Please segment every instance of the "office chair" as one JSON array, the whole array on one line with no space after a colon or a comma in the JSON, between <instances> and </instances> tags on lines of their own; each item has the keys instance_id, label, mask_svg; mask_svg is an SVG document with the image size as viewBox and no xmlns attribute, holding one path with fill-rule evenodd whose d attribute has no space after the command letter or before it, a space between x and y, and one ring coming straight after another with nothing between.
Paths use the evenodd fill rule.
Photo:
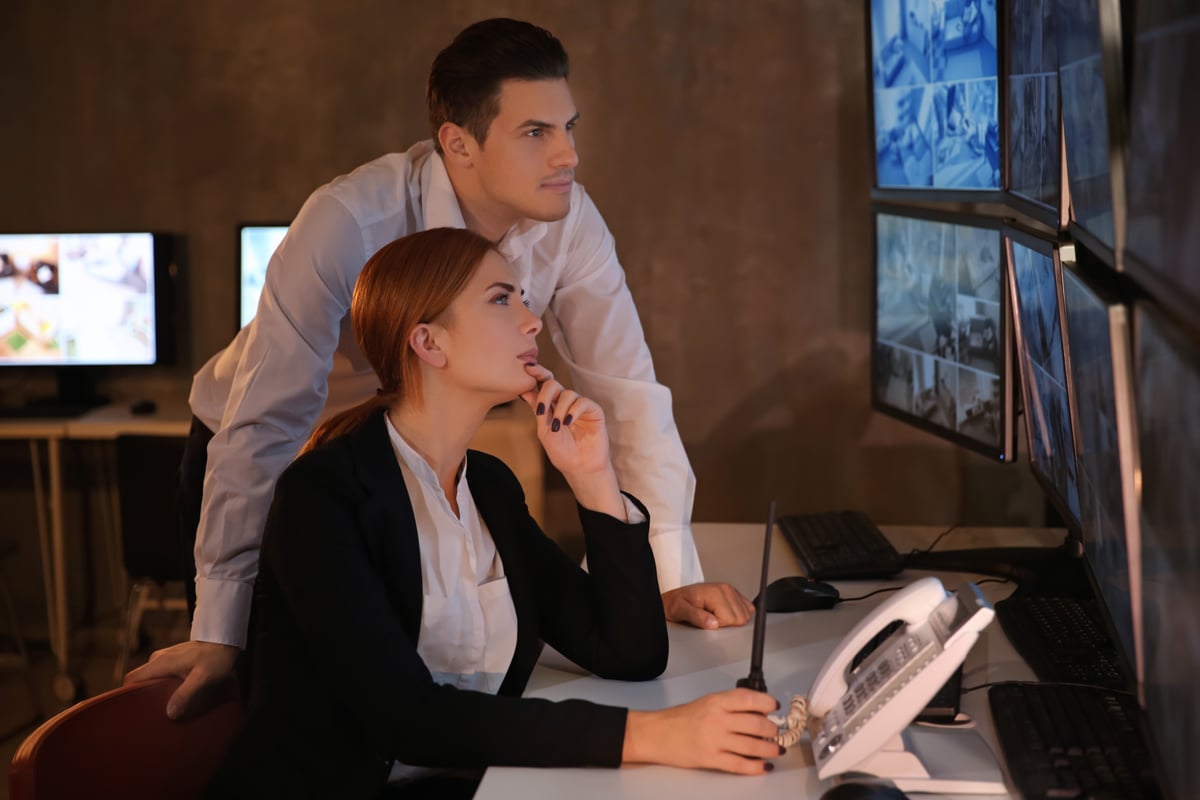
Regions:
<instances>
[{"instance_id":1,"label":"office chair","mask_svg":"<svg viewBox=\"0 0 1200 800\"><path fill-rule=\"evenodd\" d=\"M189 575L179 542L175 495L178 472L186 440L175 437L125 435L116 439L116 477L123 564L132 582L114 672L114 680L119 683L126 672L130 652L137 647L143 614L152 608L187 611L186 600L182 596L166 597L166 584L185 581Z\"/></svg>"},{"instance_id":2,"label":"office chair","mask_svg":"<svg viewBox=\"0 0 1200 800\"><path fill-rule=\"evenodd\" d=\"M181 683L177 678L162 678L119 687L73 705L41 725L18 747L9 770L9 795L12 800L58 800L68 798L129 798L186 800L199 797L241 728L243 711L233 691L218 705L197 716L182 721L170 721L165 714L166 701Z\"/></svg>"}]
</instances>

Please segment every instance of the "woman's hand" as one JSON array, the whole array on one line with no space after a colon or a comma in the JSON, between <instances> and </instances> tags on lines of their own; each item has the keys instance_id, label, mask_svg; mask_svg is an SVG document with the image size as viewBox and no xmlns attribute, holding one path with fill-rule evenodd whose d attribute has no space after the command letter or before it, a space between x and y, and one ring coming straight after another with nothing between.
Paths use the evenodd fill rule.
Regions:
<instances>
[{"instance_id":1,"label":"woman's hand","mask_svg":"<svg viewBox=\"0 0 1200 800\"><path fill-rule=\"evenodd\" d=\"M603 411L597 403L562 386L549 370L539 364L526 365L527 373L539 382L537 388L519 395L536 414L538 437L550 461L566 477L580 505L625 520L624 503L620 495L610 458L608 437Z\"/></svg>"},{"instance_id":2,"label":"woman's hand","mask_svg":"<svg viewBox=\"0 0 1200 800\"><path fill-rule=\"evenodd\" d=\"M628 711L622 758L622 763L654 763L690 768L706 768L741 774L756 775L772 770L773 765L764 759L781 756L785 749L767 738L777 735L777 726L764 716L778 709L778 703L769 695L747 689L739 688L721 693L707 695L687 704L653 712Z\"/></svg>"}]
</instances>

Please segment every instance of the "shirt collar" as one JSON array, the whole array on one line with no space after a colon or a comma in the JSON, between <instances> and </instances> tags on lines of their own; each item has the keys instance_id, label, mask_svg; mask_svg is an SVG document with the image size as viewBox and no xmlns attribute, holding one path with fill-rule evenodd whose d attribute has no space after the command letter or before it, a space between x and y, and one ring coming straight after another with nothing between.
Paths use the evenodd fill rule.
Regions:
<instances>
[{"instance_id":1,"label":"shirt collar","mask_svg":"<svg viewBox=\"0 0 1200 800\"><path fill-rule=\"evenodd\" d=\"M423 456L418 453L397 430L392 423L389 416L385 413L384 417L387 430L394 450L397 456L419 481L427 487L436 491L440 497L442 490L436 473ZM467 467L465 455L456 477L456 489L463 486Z\"/></svg>"},{"instance_id":2,"label":"shirt collar","mask_svg":"<svg viewBox=\"0 0 1200 800\"><path fill-rule=\"evenodd\" d=\"M424 197L425 225L426 229L441 227L466 228L465 222L459 202L445 167L443 157L435 150L431 154L426 166L429 178L424 182L428 189ZM502 255L510 262L520 258L531 250L533 246L546 235L548 223L530 219L523 219L507 231L497 246Z\"/></svg>"}]
</instances>

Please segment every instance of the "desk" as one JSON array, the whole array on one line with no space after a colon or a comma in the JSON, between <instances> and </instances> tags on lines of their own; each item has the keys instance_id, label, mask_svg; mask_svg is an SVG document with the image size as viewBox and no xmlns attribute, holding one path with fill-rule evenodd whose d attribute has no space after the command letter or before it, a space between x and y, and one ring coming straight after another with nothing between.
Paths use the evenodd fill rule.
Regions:
<instances>
[{"instance_id":1,"label":"desk","mask_svg":"<svg viewBox=\"0 0 1200 800\"><path fill-rule=\"evenodd\" d=\"M773 773L751 777L647 765L627 767L616 770L489 768L476 795L477 800L520 798L647 798L685 797L692 800L746 796L756 799L818 797L831 783L818 781L806 737L776 761ZM576 698L646 710L687 702L705 693L730 689L747 674L753 626L706 631L670 623L670 659L663 677L643 684L606 681L586 675L551 652L535 670L525 694L555 700ZM765 641L764 674L769 690L785 707L792 693L806 694L822 663L845 633L871 609L887 598L886 594L820 611L768 617ZM757 594L762 534L761 525L695 524L692 530L708 580L730 582L749 598ZM1034 675L1010 645L995 622L985 630L965 663L964 686L999 680L1034 680ZM1061 529L959 529L942 546L948 549L991 546L1054 546L1062 541ZM995 753L1000 752L990 722L986 693L981 690L964 695L962 709L978 721L978 729ZM885 532L901 552L929 545L942 529L930 527L884 527ZM800 573L799 565L777 528L774 534L770 579ZM835 582L844 597L858 596L881 586L903 585L927 573L906 572L898 581L850 581ZM993 603L1009 594L1014 586L990 582L980 587ZM951 591L973 576L948 574L940 577ZM504 735L495 731L480 731L473 735Z\"/></svg>"},{"instance_id":2,"label":"desk","mask_svg":"<svg viewBox=\"0 0 1200 800\"><path fill-rule=\"evenodd\" d=\"M193 416L185 404L161 407L155 414L133 415L127 405L112 404L69 419L0 418L0 439L24 439L29 441L50 642L57 666L53 692L60 701L68 702L75 698L77 683L69 669L70 634L63 518L61 443L64 439L111 442L124 435L187 437ZM470 446L496 455L510 465L525 489L527 504L533 516L541 523L543 515L543 460L534 418L522 404L514 403L492 410ZM110 579L115 599L126 596L121 555L119 509L111 451L100 460L100 480L106 504L100 516L108 543ZM48 470L42 467L42 444L47 452ZM43 488L43 474L48 475L49 498Z\"/></svg>"}]
</instances>

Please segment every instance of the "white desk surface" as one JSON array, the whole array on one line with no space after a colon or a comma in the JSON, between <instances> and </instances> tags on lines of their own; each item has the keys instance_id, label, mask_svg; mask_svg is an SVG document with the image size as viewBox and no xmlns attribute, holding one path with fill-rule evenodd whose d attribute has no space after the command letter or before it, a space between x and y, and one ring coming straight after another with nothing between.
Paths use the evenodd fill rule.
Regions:
<instances>
[{"instance_id":1,"label":"white desk surface","mask_svg":"<svg viewBox=\"0 0 1200 800\"><path fill-rule=\"evenodd\" d=\"M776 760L773 773L752 777L640 764L615 770L489 768L476 795L477 800L517 798L645 798L649 800L677 797L700 800L748 795L756 799L819 797L833 782L818 782L806 738ZM606 681L589 676L549 650L533 674L526 695L556 700L578 698L639 709L656 709L687 702L706 693L728 689L747 674L754 623L743 627L707 631L670 623L670 656L667 670L658 680L641 683ZM886 593L858 602L845 602L829 610L773 615L768 620L765 639L764 673L769 692L785 706L793 693L806 694L822 663L845 633L873 607L891 595ZM708 581L728 581L749 598L757 594L761 563L762 524L695 524L692 528ZM1014 651L995 622L983 634L965 663L964 687L1000 680L1034 680L1033 673ZM963 529L954 531L939 544L938 550L989 546L1058 545L1064 531L1052 529ZM944 527L884 527L899 551L928 546ZM961 709L978 721L978 729L994 752L998 753L983 689L964 695ZM799 564L777 529L773 536L770 580L800 573ZM835 581L844 599L885 586L906 584L927 573L907 572L895 581ZM994 602L1009 595L1012 584L988 583L979 588ZM950 591L977 575L945 574L942 580ZM502 731L482 732L477 735L504 735Z\"/></svg>"}]
</instances>

